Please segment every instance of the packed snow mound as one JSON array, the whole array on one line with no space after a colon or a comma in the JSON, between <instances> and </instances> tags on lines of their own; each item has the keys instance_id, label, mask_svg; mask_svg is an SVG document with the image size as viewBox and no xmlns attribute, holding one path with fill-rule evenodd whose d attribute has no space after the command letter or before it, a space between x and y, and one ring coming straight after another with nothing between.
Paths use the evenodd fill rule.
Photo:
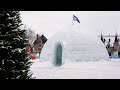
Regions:
<instances>
[{"instance_id":1,"label":"packed snow mound","mask_svg":"<svg viewBox=\"0 0 120 90\"><path fill-rule=\"evenodd\" d=\"M54 57L56 54L55 50L54 50L57 43L61 43L62 47L62 63L68 62L71 61L89 61L93 60L91 61L105 60L109 60L109 56L105 47L105 46L99 38L95 35L82 32L79 31L81 30L69 30L71 31L59 32L54 35L49 39L48 40L45 44L43 48L41 53L41 57L40 60L50 61L50 62L54 61Z\"/></svg>"}]
</instances>

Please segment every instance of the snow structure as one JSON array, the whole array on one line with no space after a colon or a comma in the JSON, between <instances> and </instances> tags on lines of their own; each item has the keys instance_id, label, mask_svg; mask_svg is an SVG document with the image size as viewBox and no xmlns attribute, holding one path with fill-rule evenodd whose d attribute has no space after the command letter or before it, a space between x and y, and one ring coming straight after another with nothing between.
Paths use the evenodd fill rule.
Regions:
<instances>
[{"instance_id":1,"label":"snow structure","mask_svg":"<svg viewBox=\"0 0 120 90\"><path fill-rule=\"evenodd\" d=\"M42 50L41 55L40 61L50 61L48 62L52 65L56 65L54 66L58 65L60 66L64 64L67 64L67 62L86 61L94 61L105 60L109 60L109 56L106 49L104 44L102 42L97 36L97 35L92 34L84 32L83 32L84 30L81 31L81 29L75 28L74 29L70 29L66 31L62 31L57 33L50 38L48 40L45 44Z\"/></svg>"}]
</instances>

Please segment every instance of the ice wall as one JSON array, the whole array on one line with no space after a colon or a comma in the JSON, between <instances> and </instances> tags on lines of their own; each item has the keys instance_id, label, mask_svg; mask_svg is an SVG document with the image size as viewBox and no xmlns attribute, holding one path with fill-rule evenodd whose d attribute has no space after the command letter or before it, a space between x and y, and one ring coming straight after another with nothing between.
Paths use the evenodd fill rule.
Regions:
<instances>
[{"instance_id":1,"label":"ice wall","mask_svg":"<svg viewBox=\"0 0 120 90\"><path fill-rule=\"evenodd\" d=\"M43 60L52 62L54 59L54 54L55 56L54 49L55 45L57 42L61 42L63 47L63 52L62 59L65 64L65 62L74 61L88 61L109 60L109 56L105 47L101 40L96 36L98 35L95 35L87 33L81 32L77 30L69 30L71 31L59 32L57 33L47 41L42 50L41 57L40 61L41 60Z\"/></svg>"}]
</instances>

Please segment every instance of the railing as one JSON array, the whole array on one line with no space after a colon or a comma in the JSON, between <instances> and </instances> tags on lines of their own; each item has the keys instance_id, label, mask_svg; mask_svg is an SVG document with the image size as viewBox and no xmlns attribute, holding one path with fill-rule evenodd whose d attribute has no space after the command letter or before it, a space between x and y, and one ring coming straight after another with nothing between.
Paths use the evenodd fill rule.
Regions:
<instances>
[{"instance_id":1,"label":"railing","mask_svg":"<svg viewBox=\"0 0 120 90\"><path fill-rule=\"evenodd\" d=\"M114 37L117 35L102 35L104 37ZM97 35L99 37L101 37L101 35ZM120 35L118 35L116 36L120 37Z\"/></svg>"}]
</instances>

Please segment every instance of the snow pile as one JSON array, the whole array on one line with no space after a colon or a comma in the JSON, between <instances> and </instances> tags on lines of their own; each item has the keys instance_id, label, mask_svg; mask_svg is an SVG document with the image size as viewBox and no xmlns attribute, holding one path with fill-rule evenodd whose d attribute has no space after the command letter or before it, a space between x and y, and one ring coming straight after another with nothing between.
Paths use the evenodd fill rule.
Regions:
<instances>
[{"instance_id":1,"label":"snow pile","mask_svg":"<svg viewBox=\"0 0 120 90\"><path fill-rule=\"evenodd\" d=\"M92 61L105 60L109 60L109 56L105 47L101 40L95 35L86 33L87 32L83 32L84 30L81 31L76 29L75 30L71 30L63 32L59 32L57 33L47 41L42 50L41 57L40 61L50 61L50 62L54 60L54 54L55 56L54 48L56 44L56 43L61 42L61 43L63 50L62 58L63 62L76 61L74 62L79 61Z\"/></svg>"}]
</instances>

